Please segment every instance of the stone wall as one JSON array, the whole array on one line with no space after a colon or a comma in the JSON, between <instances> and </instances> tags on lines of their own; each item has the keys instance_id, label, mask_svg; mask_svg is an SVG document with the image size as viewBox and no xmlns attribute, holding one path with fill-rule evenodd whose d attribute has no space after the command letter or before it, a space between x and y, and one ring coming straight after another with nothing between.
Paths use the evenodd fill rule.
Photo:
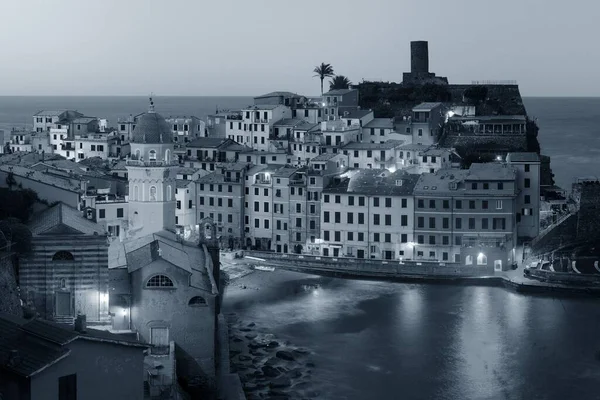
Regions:
<instances>
[{"instance_id":1,"label":"stone wall","mask_svg":"<svg viewBox=\"0 0 600 400\"><path fill-rule=\"evenodd\" d=\"M534 255L543 254L554 250L573 241L575 239L577 230L577 214L573 214L567 218L539 239L532 243L531 254Z\"/></svg>"},{"instance_id":2,"label":"stone wall","mask_svg":"<svg viewBox=\"0 0 600 400\"><path fill-rule=\"evenodd\" d=\"M563 272L554 272L545 270L531 269L528 273L529 276L538 280L550 283L554 283L572 285L600 285L600 275L586 275Z\"/></svg>"},{"instance_id":3,"label":"stone wall","mask_svg":"<svg viewBox=\"0 0 600 400\"><path fill-rule=\"evenodd\" d=\"M489 276L494 275L493 266L464 266L457 263L452 263L405 261L405 262L361 259L341 257L333 257L287 254L282 254L266 252L246 251L245 255L269 260L269 264L279 264L283 267L289 267L311 271L361 277L399 278L407 276L438 277L447 277L451 276L462 277Z\"/></svg>"},{"instance_id":4,"label":"stone wall","mask_svg":"<svg viewBox=\"0 0 600 400\"><path fill-rule=\"evenodd\" d=\"M581 185L581 189L579 207L577 222L577 229L576 236L577 240L596 240L600 239L600 182L586 182Z\"/></svg>"},{"instance_id":5,"label":"stone wall","mask_svg":"<svg viewBox=\"0 0 600 400\"><path fill-rule=\"evenodd\" d=\"M527 139L525 135L497 135L495 136L475 134L464 134L460 135L448 133L443 139L443 146L448 147L473 149L474 148L481 152L490 152L494 150L502 152L508 151L513 152L527 151Z\"/></svg>"}]
</instances>

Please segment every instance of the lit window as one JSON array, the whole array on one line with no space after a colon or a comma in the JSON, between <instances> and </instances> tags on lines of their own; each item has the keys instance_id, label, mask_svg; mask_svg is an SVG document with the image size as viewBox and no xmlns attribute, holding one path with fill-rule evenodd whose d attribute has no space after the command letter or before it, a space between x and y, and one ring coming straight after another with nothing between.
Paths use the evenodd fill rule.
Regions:
<instances>
[{"instance_id":1,"label":"lit window","mask_svg":"<svg viewBox=\"0 0 600 400\"><path fill-rule=\"evenodd\" d=\"M487 265L487 257L482 253L480 253L477 258L477 264L480 265Z\"/></svg>"},{"instance_id":2,"label":"lit window","mask_svg":"<svg viewBox=\"0 0 600 400\"><path fill-rule=\"evenodd\" d=\"M467 255L465 259L465 265L472 265L473 263L473 256L471 255Z\"/></svg>"},{"instance_id":3,"label":"lit window","mask_svg":"<svg viewBox=\"0 0 600 400\"><path fill-rule=\"evenodd\" d=\"M151 288L173 288L174 286L173 281L168 277L164 275L155 275L149 279L146 285L146 287Z\"/></svg>"}]
</instances>

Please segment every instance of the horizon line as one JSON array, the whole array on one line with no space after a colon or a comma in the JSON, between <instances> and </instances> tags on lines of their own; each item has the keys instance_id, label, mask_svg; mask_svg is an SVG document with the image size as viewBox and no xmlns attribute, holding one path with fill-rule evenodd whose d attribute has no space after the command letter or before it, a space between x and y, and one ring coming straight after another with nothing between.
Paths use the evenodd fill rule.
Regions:
<instances>
[{"instance_id":1,"label":"horizon line","mask_svg":"<svg viewBox=\"0 0 600 400\"><path fill-rule=\"evenodd\" d=\"M1 94L0 98L9 97L143 97L147 98L150 95L128 94L60 94L56 95L50 94ZM153 97L157 98L166 97L216 97L225 98L246 97L253 98L258 95L201 95L179 94L172 94L158 95L154 94ZM554 94L552 95L521 95L522 98L600 98L600 94L596 95L558 95ZM319 96L302 95L306 97L321 97Z\"/></svg>"}]
</instances>

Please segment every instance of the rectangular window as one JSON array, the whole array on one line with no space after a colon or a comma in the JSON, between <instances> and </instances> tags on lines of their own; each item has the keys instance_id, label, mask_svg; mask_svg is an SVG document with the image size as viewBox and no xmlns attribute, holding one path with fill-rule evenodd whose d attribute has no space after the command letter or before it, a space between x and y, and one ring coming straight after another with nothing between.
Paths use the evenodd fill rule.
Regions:
<instances>
[{"instance_id":1,"label":"rectangular window","mask_svg":"<svg viewBox=\"0 0 600 400\"><path fill-rule=\"evenodd\" d=\"M489 228L488 225L488 218L483 218L481 222L482 231L483 230L487 230Z\"/></svg>"},{"instance_id":2,"label":"rectangular window","mask_svg":"<svg viewBox=\"0 0 600 400\"><path fill-rule=\"evenodd\" d=\"M469 209L475 209L476 207L475 202L474 200L470 200L469 203Z\"/></svg>"},{"instance_id":3,"label":"rectangular window","mask_svg":"<svg viewBox=\"0 0 600 400\"><path fill-rule=\"evenodd\" d=\"M301 213L301 204L296 204L296 213Z\"/></svg>"},{"instance_id":4,"label":"rectangular window","mask_svg":"<svg viewBox=\"0 0 600 400\"><path fill-rule=\"evenodd\" d=\"M330 239L330 235L329 231L325 231L323 232L324 234L324 239L325 241L329 241Z\"/></svg>"},{"instance_id":5,"label":"rectangular window","mask_svg":"<svg viewBox=\"0 0 600 400\"><path fill-rule=\"evenodd\" d=\"M469 229L472 230L476 229L475 228L475 218L469 218L468 221L469 225Z\"/></svg>"},{"instance_id":6,"label":"rectangular window","mask_svg":"<svg viewBox=\"0 0 600 400\"><path fill-rule=\"evenodd\" d=\"M329 211L324 211L323 218L323 222L325 223L329 223L330 221L330 215Z\"/></svg>"},{"instance_id":7,"label":"rectangular window","mask_svg":"<svg viewBox=\"0 0 600 400\"><path fill-rule=\"evenodd\" d=\"M526 204L530 204L531 200L531 196L529 195L525 195L524 198L524 203Z\"/></svg>"},{"instance_id":8,"label":"rectangular window","mask_svg":"<svg viewBox=\"0 0 600 400\"><path fill-rule=\"evenodd\" d=\"M408 242L408 238L407 234L401 234L401 243L406 243Z\"/></svg>"},{"instance_id":9,"label":"rectangular window","mask_svg":"<svg viewBox=\"0 0 600 400\"><path fill-rule=\"evenodd\" d=\"M417 243L420 244L424 244L424 235L417 235Z\"/></svg>"},{"instance_id":10,"label":"rectangular window","mask_svg":"<svg viewBox=\"0 0 600 400\"><path fill-rule=\"evenodd\" d=\"M524 172L530 172L530 166L529 164L525 164L524 167Z\"/></svg>"},{"instance_id":11,"label":"rectangular window","mask_svg":"<svg viewBox=\"0 0 600 400\"><path fill-rule=\"evenodd\" d=\"M483 183L483 189L485 190L489 190L489 183Z\"/></svg>"},{"instance_id":12,"label":"rectangular window","mask_svg":"<svg viewBox=\"0 0 600 400\"><path fill-rule=\"evenodd\" d=\"M456 218L455 223L456 229L462 229L462 219L460 218Z\"/></svg>"},{"instance_id":13,"label":"rectangular window","mask_svg":"<svg viewBox=\"0 0 600 400\"><path fill-rule=\"evenodd\" d=\"M407 200L406 198L402 198L401 203L401 208L407 208Z\"/></svg>"},{"instance_id":14,"label":"rectangular window","mask_svg":"<svg viewBox=\"0 0 600 400\"><path fill-rule=\"evenodd\" d=\"M501 210L503 207L502 200L497 200L496 203L496 208L497 210Z\"/></svg>"},{"instance_id":15,"label":"rectangular window","mask_svg":"<svg viewBox=\"0 0 600 400\"><path fill-rule=\"evenodd\" d=\"M392 224L392 216L390 214L386 214L385 217L385 225L387 226L391 226Z\"/></svg>"},{"instance_id":16,"label":"rectangular window","mask_svg":"<svg viewBox=\"0 0 600 400\"><path fill-rule=\"evenodd\" d=\"M336 195L335 198L335 203L340 204L341 202L341 197L338 195Z\"/></svg>"},{"instance_id":17,"label":"rectangular window","mask_svg":"<svg viewBox=\"0 0 600 400\"><path fill-rule=\"evenodd\" d=\"M450 208L449 204L449 200L443 200L443 207L444 209L448 209Z\"/></svg>"},{"instance_id":18,"label":"rectangular window","mask_svg":"<svg viewBox=\"0 0 600 400\"><path fill-rule=\"evenodd\" d=\"M335 212L334 215L334 219L335 223L341 223L341 213L339 212Z\"/></svg>"},{"instance_id":19,"label":"rectangular window","mask_svg":"<svg viewBox=\"0 0 600 400\"><path fill-rule=\"evenodd\" d=\"M360 195L358 199L359 201L359 206L364 206L365 204L365 198L361 196Z\"/></svg>"},{"instance_id":20,"label":"rectangular window","mask_svg":"<svg viewBox=\"0 0 600 400\"><path fill-rule=\"evenodd\" d=\"M442 244L445 245L449 245L449 236L445 236L447 235L443 236L442 237Z\"/></svg>"},{"instance_id":21,"label":"rectangular window","mask_svg":"<svg viewBox=\"0 0 600 400\"><path fill-rule=\"evenodd\" d=\"M362 232L358 232L358 240L359 242L363 242L364 240L364 233Z\"/></svg>"},{"instance_id":22,"label":"rectangular window","mask_svg":"<svg viewBox=\"0 0 600 400\"><path fill-rule=\"evenodd\" d=\"M374 233L373 236L374 240L373 238L374 242L379 242L380 240L380 234L378 233Z\"/></svg>"},{"instance_id":23,"label":"rectangular window","mask_svg":"<svg viewBox=\"0 0 600 400\"><path fill-rule=\"evenodd\" d=\"M188 208L191 209L192 207L192 200L189 200L188 203Z\"/></svg>"},{"instance_id":24,"label":"rectangular window","mask_svg":"<svg viewBox=\"0 0 600 400\"><path fill-rule=\"evenodd\" d=\"M391 243L391 234L387 233L385 235L384 241L387 243Z\"/></svg>"},{"instance_id":25,"label":"rectangular window","mask_svg":"<svg viewBox=\"0 0 600 400\"><path fill-rule=\"evenodd\" d=\"M503 190L503 182L498 182L497 185L497 189L499 190Z\"/></svg>"},{"instance_id":26,"label":"rectangular window","mask_svg":"<svg viewBox=\"0 0 600 400\"><path fill-rule=\"evenodd\" d=\"M353 241L353 232L347 232L347 240L349 241Z\"/></svg>"},{"instance_id":27,"label":"rectangular window","mask_svg":"<svg viewBox=\"0 0 600 400\"><path fill-rule=\"evenodd\" d=\"M58 400L77 400L77 374L73 374L60 377L58 381Z\"/></svg>"},{"instance_id":28,"label":"rectangular window","mask_svg":"<svg viewBox=\"0 0 600 400\"><path fill-rule=\"evenodd\" d=\"M327 194L326 193L323 197L324 204L325 203L329 203L329 195Z\"/></svg>"},{"instance_id":29,"label":"rectangular window","mask_svg":"<svg viewBox=\"0 0 600 400\"><path fill-rule=\"evenodd\" d=\"M524 181L524 186L525 188L529 188L531 187L531 183L529 178L525 178Z\"/></svg>"},{"instance_id":30,"label":"rectangular window","mask_svg":"<svg viewBox=\"0 0 600 400\"><path fill-rule=\"evenodd\" d=\"M488 201L486 200L482 200L482 209L488 209Z\"/></svg>"},{"instance_id":31,"label":"rectangular window","mask_svg":"<svg viewBox=\"0 0 600 400\"><path fill-rule=\"evenodd\" d=\"M449 218L445 217L444 216L442 220L443 224L442 228L445 229L449 229Z\"/></svg>"},{"instance_id":32,"label":"rectangular window","mask_svg":"<svg viewBox=\"0 0 600 400\"><path fill-rule=\"evenodd\" d=\"M105 209L99 209L99 218L105 218Z\"/></svg>"},{"instance_id":33,"label":"rectangular window","mask_svg":"<svg viewBox=\"0 0 600 400\"><path fill-rule=\"evenodd\" d=\"M366 223L364 221L364 213L358 213L358 224L362 224Z\"/></svg>"},{"instance_id":34,"label":"rectangular window","mask_svg":"<svg viewBox=\"0 0 600 400\"><path fill-rule=\"evenodd\" d=\"M302 228L302 219L300 218L296 218L296 227L300 228L301 226Z\"/></svg>"},{"instance_id":35,"label":"rectangular window","mask_svg":"<svg viewBox=\"0 0 600 400\"><path fill-rule=\"evenodd\" d=\"M436 208L436 201L432 199L430 200L429 201L429 208L434 209Z\"/></svg>"},{"instance_id":36,"label":"rectangular window","mask_svg":"<svg viewBox=\"0 0 600 400\"><path fill-rule=\"evenodd\" d=\"M341 241L341 232L339 231L335 231L334 234L334 241L339 242Z\"/></svg>"},{"instance_id":37,"label":"rectangular window","mask_svg":"<svg viewBox=\"0 0 600 400\"><path fill-rule=\"evenodd\" d=\"M353 214L352 212L348 212L347 215L347 223L349 224L353 224Z\"/></svg>"},{"instance_id":38,"label":"rectangular window","mask_svg":"<svg viewBox=\"0 0 600 400\"><path fill-rule=\"evenodd\" d=\"M349 196L348 199L348 204L349 206L353 206L354 204L354 196Z\"/></svg>"},{"instance_id":39,"label":"rectangular window","mask_svg":"<svg viewBox=\"0 0 600 400\"><path fill-rule=\"evenodd\" d=\"M408 216L406 215L401 215L401 226L408 226Z\"/></svg>"},{"instance_id":40,"label":"rectangular window","mask_svg":"<svg viewBox=\"0 0 600 400\"><path fill-rule=\"evenodd\" d=\"M462 209L462 200L456 200L455 208L458 209Z\"/></svg>"},{"instance_id":41,"label":"rectangular window","mask_svg":"<svg viewBox=\"0 0 600 400\"><path fill-rule=\"evenodd\" d=\"M417 204L417 208L424 208L424 200L422 199L418 199Z\"/></svg>"},{"instance_id":42,"label":"rectangular window","mask_svg":"<svg viewBox=\"0 0 600 400\"><path fill-rule=\"evenodd\" d=\"M433 235L429 235L429 244L431 245L435 245L436 243L436 237Z\"/></svg>"},{"instance_id":43,"label":"rectangular window","mask_svg":"<svg viewBox=\"0 0 600 400\"><path fill-rule=\"evenodd\" d=\"M477 190L477 184L478 183L474 182L471 184L472 190Z\"/></svg>"},{"instance_id":44,"label":"rectangular window","mask_svg":"<svg viewBox=\"0 0 600 400\"><path fill-rule=\"evenodd\" d=\"M461 246L462 244L462 237L460 236L455 236L455 245L457 246Z\"/></svg>"},{"instance_id":45,"label":"rectangular window","mask_svg":"<svg viewBox=\"0 0 600 400\"><path fill-rule=\"evenodd\" d=\"M379 207L379 199L378 197L374 197L373 200L373 206L375 207Z\"/></svg>"},{"instance_id":46,"label":"rectangular window","mask_svg":"<svg viewBox=\"0 0 600 400\"><path fill-rule=\"evenodd\" d=\"M117 208L117 218L122 218L124 214L124 209L122 208Z\"/></svg>"},{"instance_id":47,"label":"rectangular window","mask_svg":"<svg viewBox=\"0 0 600 400\"><path fill-rule=\"evenodd\" d=\"M255 219L255 228L259 228L260 227L260 223L259 219Z\"/></svg>"},{"instance_id":48,"label":"rectangular window","mask_svg":"<svg viewBox=\"0 0 600 400\"><path fill-rule=\"evenodd\" d=\"M385 207L390 208L392 207L392 199L390 198L385 198Z\"/></svg>"},{"instance_id":49,"label":"rectangular window","mask_svg":"<svg viewBox=\"0 0 600 400\"><path fill-rule=\"evenodd\" d=\"M233 207L233 199L228 199L228 207Z\"/></svg>"},{"instance_id":50,"label":"rectangular window","mask_svg":"<svg viewBox=\"0 0 600 400\"><path fill-rule=\"evenodd\" d=\"M373 221L374 225L380 225L380 215L378 214L374 214L373 217Z\"/></svg>"},{"instance_id":51,"label":"rectangular window","mask_svg":"<svg viewBox=\"0 0 600 400\"><path fill-rule=\"evenodd\" d=\"M270 221L269 219L264 219L264 227L265 229L269 229Z\"/></svg>"},{"instance_id":52,"label":"rectangular window","mask_svg":"<svg viewBox=\"0 0 600 400\"><path fill-rule=\"evenodd\" d=\"M435 229L435 224L436 226L435 221L435 217L430 217L429 220L429 229Z\"/></svg>"},{"instance_id":53,"label":"rectangular window","mask_svg":"<svg viewBox=\"0 0 600 400\"><path fill-rule=\"evenodd\" d=\"M260 203L257 201L255 201L254 204L254 210L255 212L259 212L260 210Z\"/></svg>"},{"instance_id":54,"label":"rectangular window","mask_svg":"<svg viewBox=\"0 0 600 400\"><path fill-rule=\"evenodd\" d=\"M417 227L420 228L424 228L424 217L419 216L418 218L417 216Z\"/></svg>"}]
</instances>

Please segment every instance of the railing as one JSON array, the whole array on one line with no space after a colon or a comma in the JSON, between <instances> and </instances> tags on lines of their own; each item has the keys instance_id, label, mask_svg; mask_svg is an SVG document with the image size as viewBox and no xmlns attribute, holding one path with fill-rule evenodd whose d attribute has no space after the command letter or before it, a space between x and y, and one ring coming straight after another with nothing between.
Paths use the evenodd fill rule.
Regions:
<instances>
[{"instance_id":1,"label":"railing","mask_svg":"<svg viewBox=\"0 0 600 400\"><path fill-rule=\"evenodd\" d=\"M471 82L471 85L517 85L517 81L515 80L475 80Z\"/></svg>"},{"instance_id":2,"label":"railing","mask_svg":"<svg viewBox=\"0 0 600 400\"><path fill-rule=\"evenodd\" d=\"M160 160L153 160L147 161L132 159L131 158L126 160L126 165L131 166L153 167L162 167L175 165L174 163L170 161L168 162Z\"/></svg>"}]
</instances>

